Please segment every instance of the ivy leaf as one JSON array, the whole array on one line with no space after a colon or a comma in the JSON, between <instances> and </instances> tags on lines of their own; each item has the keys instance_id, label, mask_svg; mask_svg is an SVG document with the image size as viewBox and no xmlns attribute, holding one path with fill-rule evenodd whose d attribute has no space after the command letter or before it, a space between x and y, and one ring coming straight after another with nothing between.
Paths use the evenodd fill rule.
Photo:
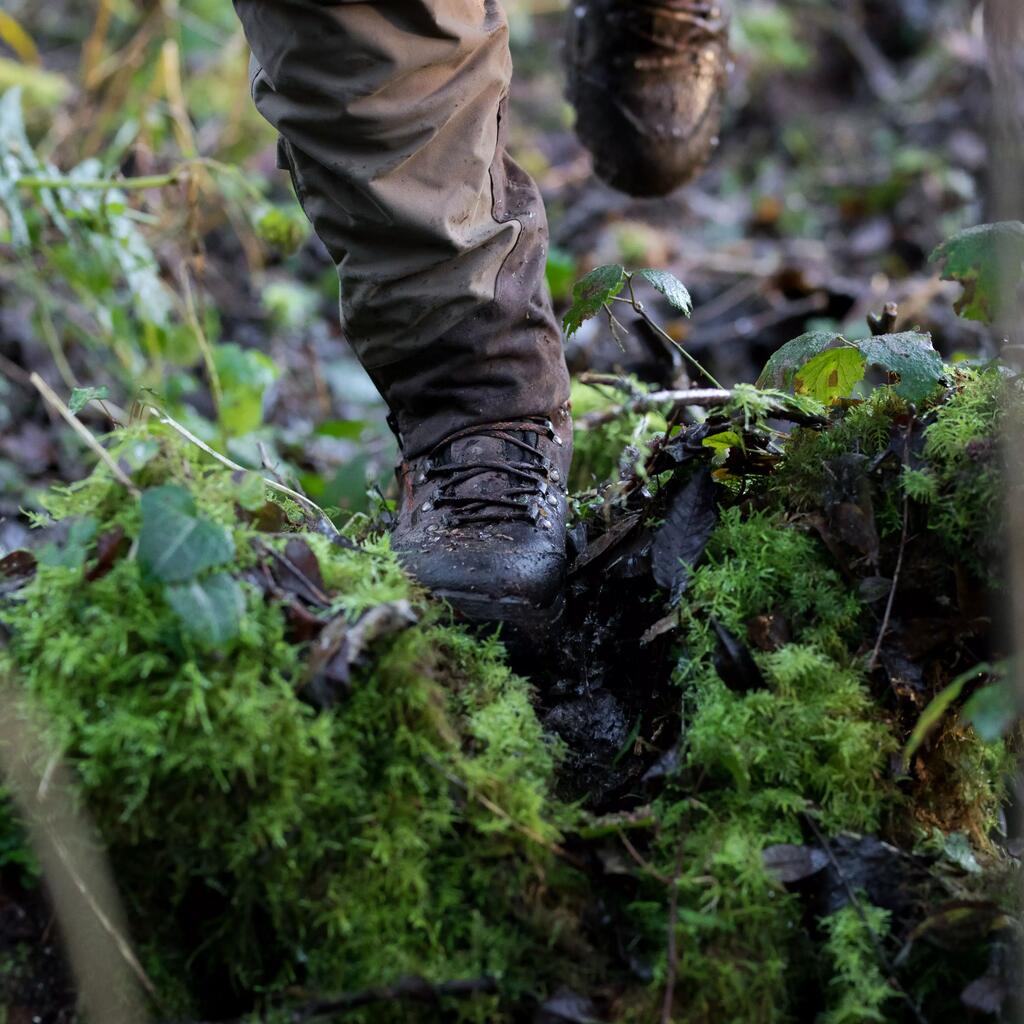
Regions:
<instances>
[{"instance_id":1,"label":"ivy leaf","mask_svg":"<svg viewBox=\"0 0 1024 1024\"><path fill-rule=\"evenodd\" d=\"M804 334L786 343L770 357L756 383L757 388L769 387L784 390L792 387L796 373L814 357L827 350L847 345L845 339L839 333L828 331L813 331Z\"/></svg>"},{"instance_id":2,"label":"ivy leaf","mask_svg":"<svg viewBox=\"0 0 1024 1024\"><path fill-rule=\"evenodd\" d=\"M238 636L241 619L245 609L245 599L239 584L227 573L219 573L203 579L166 587L165 594L168 603L181 621L186 633L207 649L223 649Z\"/></svg>"},{"instance_id":3,"label":"ivy leaf","mask_svg":"<svg viewBox=\"0 0 1024 1024\"><path fill-rule=\"evenodd\" d=\"M188 491L176 485L165 485L144 491L141 499L142 523L139 537L138 560L143 569L151 578L167 583L181 583L192 579L204 570L224 564L233 558L235 550L233 539L226 528L210 521L197 517L194 499Z\"/></svg>"},{"instance_id":4,"label":"ivy leaf","mask_svg":"<svg viewBox=\"0 0 1024 1024\"><path fill-rule=\"evenodd\" d=\"M669 272L655 269L643 269L635 272L643 278L668 301L671 306L688 317L692 314L693 306L689 291L681 281Z\"/></svg>"},{"instance_id":5,"label":"ivy leaf","mask_svg":"<svg viewBox=\"0 0 1024 1024\"><path fill-rule=\"evenodd\" d=\"M857 349L844 347L826 350L811 359L794 375L794 386L797 394L806 395L826 405L849 395L856 384L863 379L866 367L865 357Z\"/></svg>"},{"instance_id":6,"label":"ivy leaf","mask_svg":"<svg viewBox=\"0 0 1024 1024\"><path fill-rule=\"evenodd\" d=\"M977 226L958 233L934 250L931 261L942 264L942 279L959 282L965 290L955 306L958 314L967 319L992 323L1001 304L1014 296L1024 273L1024 225L1017 220Z\"/></svg>"},{"instance_id":7,"label":"ivy leaf","mask_svg":"<svg viewBox=\"0 0 1024 1024\"><path fill-rule=\"evenodd\" d=\"M95 400L103 400L109 398L109 389L105 386L97 387L77 387L72 390L68 404L69 411L77 415L86 405Z\"/></svg>"},{"instance_id":8,"label":"ivy leaf","mask_svg":"<svg viewBox=\"0 0 1024 1024\"><path fill-rule=\"evenodd\" d=\"M240 436L259 428L263 420L263 404L264 394L278 377L277 367L265 354L252 349L243 349L233 342L214 346L214 363L220 382L222 394L219 409L220 424L229 434Z\"/></svg>"},{"instance_id":9,"label":"ivy leaf","mask_svg":"<svg viewBox=\"0 0 1024 1024\"><path fill-rule=\"evenodd\" d=\"M930 335L914 332L905 332L897 334L888 334L861 340L856 344L869 363L899 376L899 382L894 385L895 392L909 402L919 402L930 395L936 388L943 375L944 370L943 361L933 347Z\"/></svg>"},{"instance_id":10,"label":"ivy leaf","mask_svg":"<svg viewBox=\"0 0 1024 1024\"><path fill-rule=\"evenodd\" d=\"M563 324L567 336L571 338L585 321L599 314L605 305L622 290L626 281L626 273L623 265L608 265L597 268L578 281L573 289L573 304L564 317Z\"/></svg>"},{"instance_id":11,"label":"ivy leaf","mask_svg":"<svg viewBox=\"0 0 1024 1024\"><path fill-rule=\"evenodd\" d=\"M991 743L997 741L1007 734L1019 717L1020 713L1014 686L1011 680L1003 680L975 692L965 704L961 712L961 718L970 723L983 741Z\"/></svg>"}]
</instances>

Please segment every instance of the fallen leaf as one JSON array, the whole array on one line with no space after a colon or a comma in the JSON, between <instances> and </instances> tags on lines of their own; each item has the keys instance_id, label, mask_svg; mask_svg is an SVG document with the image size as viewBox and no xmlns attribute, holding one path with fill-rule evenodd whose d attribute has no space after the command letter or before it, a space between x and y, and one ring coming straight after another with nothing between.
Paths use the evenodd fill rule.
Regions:
<instances>
[{"instance_id":1,"label":"fallen leaf","mask_svg":"<svg viewBox=\"0 0 1024 1024\"><path fill-rule=\"evenodd\" d=\"M801 846L789 844L780 844L766 847L761 855L766 872L774 879L784 885L792 885L816 874L829 865L829 859L825 851L815 846Z\"/></svg>"},{"instance_id":2,"label":"fallen leaf","mask_svg":"<svg viewBox=\"0 0 1024 1024\"><path fill-rule=\"evenodd\" d=\"M655 581L669 591L671 605L677 605L687 587L691 571L701 556L718 523L718 509L713 479L709 468L703 465L680 487L671 494L669 507L665 522L655 536L652 554L652 564Z\"/></svg>"}]
</instances>

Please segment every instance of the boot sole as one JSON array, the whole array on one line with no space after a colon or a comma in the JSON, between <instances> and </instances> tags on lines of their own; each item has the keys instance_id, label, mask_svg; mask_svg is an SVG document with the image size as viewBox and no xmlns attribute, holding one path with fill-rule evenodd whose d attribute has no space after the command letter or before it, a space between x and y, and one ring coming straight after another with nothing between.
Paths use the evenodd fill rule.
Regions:
<instances>
[{"instance_id":1,"label":"boot sole","mask_svg":"<svg viewBox=\"0 0 1024 1024\"><path fill-rule=\"evenodd\" d=\"M460 619L476 624L503 624L518 638L526 629L535 635L531 637L523 635L521 639L536 642L538 632L542 639L556 630L565 608L565 594L560 592L554 602L546 606L538 606L530 602L515 598L495 599L476 593L451 590L435 590L434 596L449 603Z\"/></svg>"}]
</instances>

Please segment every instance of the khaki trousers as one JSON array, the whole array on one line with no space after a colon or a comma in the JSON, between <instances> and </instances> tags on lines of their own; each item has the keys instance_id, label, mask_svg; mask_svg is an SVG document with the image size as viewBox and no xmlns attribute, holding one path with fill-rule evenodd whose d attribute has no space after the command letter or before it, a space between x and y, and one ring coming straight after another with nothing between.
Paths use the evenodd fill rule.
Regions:
<instances>
[{"instance_id":1,"label":"khaki trousers","mask_svg":"<svg viewBox=\"0 0 1024 1024\"><path fill-rule=\"evenodd\" d=\"M419 454L463 426L549 413L568 399L568 376L545 282L547 227L542 201L534 183L504 150L504 119L511 72L507 22L497 0L375 0L335 2L312 0L233 0L253 52L252 93L260 112L277 128L299 200L339 269L343 324L348 340L389 404L405 455Z\"/></svg>"}]
</instances>

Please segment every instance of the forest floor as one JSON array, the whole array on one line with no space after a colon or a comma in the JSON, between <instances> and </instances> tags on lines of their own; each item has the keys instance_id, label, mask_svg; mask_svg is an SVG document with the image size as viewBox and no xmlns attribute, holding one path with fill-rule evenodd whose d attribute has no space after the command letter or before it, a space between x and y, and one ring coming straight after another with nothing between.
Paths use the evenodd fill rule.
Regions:
<instances>
[{"instance_id":1,"label":"forest floor","mask_svg":"<svg viewBox=\"0 0 1024 1024\"><path fill-rule=\"evenodd\" d=\"M221 1020L252 1010L263 990L301 1002L322 987L365 994L398 967L436 986L423 1019L571 1021L813 1021L1010 1019L1018 923L1010 879L1021 845L1002 804L1010 754L957 716L967 699L997 692L1002 675L998 436L1002 405L995 331L953 311L962 286L941 279L931 252L956 232L986 220L988 79L978 17L969 3L751 4L737 21L735 65L721 147L702 177L666 200L630 200L595 181L562 97L561 14L511 5L515 67L511 148L543 188L553 234L549 278L560 313L572 303L573 283L598 264L662 268L686 284L694 303L691 318L651 294L650 315L727 389L753 382L782 345L815 330L850 352L876 334L927 333L947 365L941 395L866 388L822 408L761 404L741 389L701 423L674 400L646 410L643 392L707 384L639 314L622 316L625 338L596 316L567 341L579 416L569 611L557 637L506 668L496 645L464 634L398 574L383 545L395 452L378 399L338 333L336 279L323 247L301 228L268 131L249 108L244 50L229 13L197 0L172 14L62 5L13 4L43 63L0 63L0 85L21 83L27 135L46 163L85 176L170 174L167 187L130 195L120 210L81 208L67 232L38 195L22 201L33 255L7 242L0 278L0 559L0 603L11 665L59 722L60 743L86 766L82 782L166 1008ZM208 704L168 669L176 586L207 586L210 575L161 580L168 607L145 622L125 537L143 546L148 517L174 513L227 531L236 553L216 587L253 593L215 657L197 634L184 647L203 679L228 681L295 743L251 764L230 711ZM75 1005L33 869L0 805L0 984L8 1022L73 1020ZM142 427L132 402L150 401L242 465L297 485L339 523L347 540L332 546L301 506L225 491L225 475L168 431ZM29 380L35 372L66 398L73 387L106 387L80 414L97 436L121 422L108 444L155 505L139 512L101 471L68 496L53 488L85 479L96 460ZM278 774L307 799L309 821L342 817L407 886L382 882L355 857L330 866L266 780ZM232 800L201 858L187 840L217 815L164 803L179 786L220 807L200 776L240 765L255 818L236 820ZM219 748L184 738L178 774L148 767L144 719L190 734L171 696L216 724ZM174 680L158 707L105 657L121 626L149 640L147 673ZM333 694L324 706L287 684L340 615L364 660L334 642L314 676ZM126 280L105 242L127 222L144 237L153 273ZM363 957L347 968L306 947L309 905ZM358 808L320 788L307 745L318 746ZM115 735L83 694L126 688ZM407 995L388 990L364 1019L413 1019ZM365 886L375 911L353 911L331 886ZM258 873L233 844L231 827L264 850ZM315 883L271 852L282 833ZM174 168L199 154L226 164L176 178ZM247 916L226 908L224 879L238 879ZM80 606L83 593L111 629L97 638ZM436 776L408 788L410 749ZM373 716L418 735L405 746L382 734ZM405 935L420 916L438 923L429 943ZM459 978L488 983L449 998L443 985ZM258 650L270 680L245 690ZM264 948L256 954L235 934L240 919ZM406 917L397 931L380 910L391 899ZM347 774L346 743L365 759L361 773ZM391 824L386 836L372 831L366 806ZM280 683L292 703L259 704ZM868 321L892 303L897 311L874 332ZM135 775L152 790L145 798L120 781ZM181 842L157 850L162 827Z\"/></svg>"}]
</instances>

